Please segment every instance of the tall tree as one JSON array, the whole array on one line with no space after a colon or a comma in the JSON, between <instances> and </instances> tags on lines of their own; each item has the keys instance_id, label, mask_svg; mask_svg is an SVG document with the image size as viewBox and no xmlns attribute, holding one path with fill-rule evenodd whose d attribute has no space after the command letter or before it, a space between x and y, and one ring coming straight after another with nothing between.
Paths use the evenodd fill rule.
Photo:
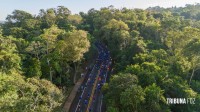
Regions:
<instances>
[{"instance_id":1,"label":"tall tree","mask_svg":"<svg viewBox=\"0 0 200 112\"><path fill-rule=\"evenodd\" d=\"M90 44L89 40L88 39L87 32L86 32L82 30L75 30L69 33L64 34L62 42L59 43L61 44L60 47L62 44L62 48L60 50L60 54L61 52L63 57L66 61L71 62L73 62L74 66L74 76L73 80L74 84L76 82L76 78L77 72L79 65L79 63L83 57L83 54L89 50Z\"/></svg>"},{"instance_id":2,"label":"tall tree","mask_svg":"<svg viewBox=\"0 0 200 112\"><path fill-rule=\"evenodd\" d=\"M44 39L46 46L45 44L46 50L46 54L47 54L46 58L46 62L48 65L49 69L50 81L52 81L52 76L53 78L52 73L51 58L48 56L50 56L49 54L53 51L55 47L56 41L57 40L59 35L61 34L62 30L57 27L57 26L54 25L52 26L48 29L46 29L44 30L44 34L43 34L40 36Z\"/></svg>"}]
</instances>

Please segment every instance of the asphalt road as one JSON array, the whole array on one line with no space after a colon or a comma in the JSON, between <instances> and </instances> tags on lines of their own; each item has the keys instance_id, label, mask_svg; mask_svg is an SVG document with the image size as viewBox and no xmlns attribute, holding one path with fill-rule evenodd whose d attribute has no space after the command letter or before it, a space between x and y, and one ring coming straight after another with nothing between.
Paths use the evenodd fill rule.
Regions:
<instances>
[{"instance_id":1,"label":"asphalt road","mask_svg":"<svg viewBox=\"0 0 200 112\"><path fill-rule=\"evenodd\" d=\"M70 112L102 112L102 108L101 110L102 104L102 98L103 96L101 92L101 88L106 81L107 76L111 62L111 60L109 52L105 46L101 43L100 42L96 42L95 45L98 51L98 56L96 60L96 62L93 66L93 68L89 69L88 73L85 78L70 108Z\"/></svg>"}]
</instances>

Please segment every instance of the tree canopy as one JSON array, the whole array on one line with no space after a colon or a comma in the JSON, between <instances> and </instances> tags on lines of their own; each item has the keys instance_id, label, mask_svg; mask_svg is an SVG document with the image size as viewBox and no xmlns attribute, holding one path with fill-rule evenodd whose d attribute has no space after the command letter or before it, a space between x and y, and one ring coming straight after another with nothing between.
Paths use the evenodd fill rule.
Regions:
<instances>
[{"instance_id":1,"label":"tree canopy","mask_svg":"<svg viewBox=\"0 0 200 112\"><path fill-rule=\"evenodd\" d=\"M101 42L107 47L111 54L112 58L112 70L110 79L103 87L104 100L106 103L106 112L168 112L172 111L191 112L196 112L200 110L199 101L200 103L200 36L200 4L188 5L184 7L163 8L158 6L145 9L132 9L124 8L118 9L113 6L105 7L98 10L92 9L85 13L81 12L78 14L72 14L70 10L63 6L58 6L57 8L41 9L37 15L33 15L25 11L19 10L15 10L7 16L5 23L0 24L0 111L32 112L39 111L43 112L50 111L59 111L65 98L68 94L70 90L76 82L87 63L91 63L96 55L96 50L94 44L97 41ZM172 105L167 103L167 98L195 98L195 105Z\"/></svg>"}]
</instances>

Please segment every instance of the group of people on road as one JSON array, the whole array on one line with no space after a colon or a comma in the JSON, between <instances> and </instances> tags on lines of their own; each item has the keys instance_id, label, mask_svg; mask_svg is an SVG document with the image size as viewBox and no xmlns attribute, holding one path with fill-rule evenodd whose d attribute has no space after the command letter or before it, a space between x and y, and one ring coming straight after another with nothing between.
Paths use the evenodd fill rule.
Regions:
<instances>
[{"instance_id":1,"label":"group of people on road","mask_svg":"<svg viewBox=\"0 0 200 112\"><path fill-rule=\"evenodd\" d=\"M106 46L99 42L96 42L95 45L98 51L98 56L95 63L94 68L95 69L99 72L97 73L93 73L93 68L89 75L86 83L81 85L80 88L80 89L82 93L79 98L80 102L78 105L78 109L75 111L81 112L86 110L87 108L89 112L92 112L94 108L93 107L93 103L95 103L95 102L98 97L98 93L101 92L101 89L104 84L106 81L107 76L107 72L110 70L110 66L112 62L112 59L110 57L110 53L107 48ZM92 90L95 89L93 94L92 95ZM90 101L91 99L91 103L89 106Z\"/></svg>"}]
</instances>

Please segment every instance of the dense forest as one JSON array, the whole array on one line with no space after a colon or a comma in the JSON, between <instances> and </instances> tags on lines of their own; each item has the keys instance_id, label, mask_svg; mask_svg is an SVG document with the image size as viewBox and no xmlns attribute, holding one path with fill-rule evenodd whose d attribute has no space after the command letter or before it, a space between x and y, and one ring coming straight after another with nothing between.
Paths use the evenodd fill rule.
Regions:
<instances>
[{"instance_id":1,"label":"dense forest","mask_svg":"<svg viewBox=\"0 0 200 112\"><path fill-rule=\"evenodd\" d=\"M27 12L20 10L15 10L7 16L6 21L1 24L0 31L0 111L5 112L15 111L18 112L36 112L61 111L62 105L74 84L80 77L80 73L84 71L84 67L93 59L97 51L94 46L94 42L100 41L106 45L110 51L113 62L113 72L109 81L103 86L102 90L104 94L104 101L106 105L107 112L198 112L200 109L200 34L200 4L190 5L189 4L184 7L175 7L169 8L155 7L151 7L145 10L139 9L126 9L128 8L117 9L112 6L101 8L100 10L90 9L87 13L81 12L78 14L72 14L69 9L63 6L58 6L57 8L41 9L38 15L33 15ZM195 98L195 104L173 105L167 104L166 98Z\"/></svg>"}]
</instances>

